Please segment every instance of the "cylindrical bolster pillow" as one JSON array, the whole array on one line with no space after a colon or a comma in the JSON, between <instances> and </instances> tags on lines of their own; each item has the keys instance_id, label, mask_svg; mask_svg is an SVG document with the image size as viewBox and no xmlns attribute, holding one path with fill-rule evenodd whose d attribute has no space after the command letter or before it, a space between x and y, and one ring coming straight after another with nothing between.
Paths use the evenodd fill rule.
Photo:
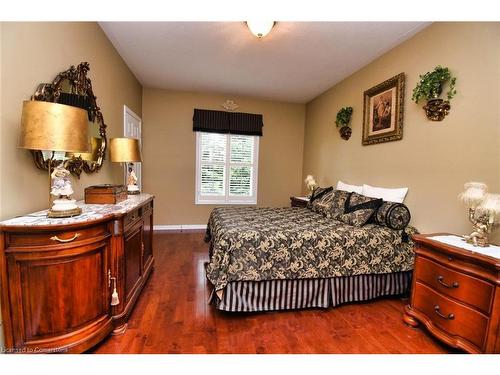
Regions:
<instances>
[{"instance_id":1,"label":"cylindrical bolster pillow","mask_svg":"<svg viewBox=\"0 0 500 375\"><path fill-rule=\"evenodd\" d=\"M384 202L378 209L374 217L375 223L381 225L386 226L392 229L399 230L403 229L409 224L411 217L410 211L405 205L401 203L389 202Z\"/></svg>"}]
</instances>

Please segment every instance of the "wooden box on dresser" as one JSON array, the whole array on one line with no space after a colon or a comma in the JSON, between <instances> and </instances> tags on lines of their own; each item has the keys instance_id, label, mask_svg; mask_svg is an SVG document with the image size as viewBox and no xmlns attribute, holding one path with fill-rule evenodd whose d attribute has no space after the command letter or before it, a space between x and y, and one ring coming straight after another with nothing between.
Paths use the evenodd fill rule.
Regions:
<instances>
[{"instance_id":1,"label":"wooden box on dresser","mask_svg":"<svg viewBox=\"0 0 500 375\"><path fill-rule=\"evenodd\" d=\"M415 328L421 321L431 334L453 347L462 349L470 353L500 353L500 259L446 244L432 239L433 235L414 235L416 256L410 304L405 307L404 321Z\"/></svg>"},{"instance_id":2,"label":"wooden box on dresser","mask_svg":"<svg viewBox=\"0 0 500 375\"><path fill-rule=\"evenodd\" d=\"M92 347L112 332L117 334L125 331L127 320L153 268L153 196L146 194L132 196L116 205L89 205L81 203L83 214L77 217L64 219L47 219L43 212L0 222L0 273L2 313L4 321L6 351L16 353L47 352L82 352ZM115 283L119 299L118 304L111 305L111 298Z\"/></svg>"}]
</instances>

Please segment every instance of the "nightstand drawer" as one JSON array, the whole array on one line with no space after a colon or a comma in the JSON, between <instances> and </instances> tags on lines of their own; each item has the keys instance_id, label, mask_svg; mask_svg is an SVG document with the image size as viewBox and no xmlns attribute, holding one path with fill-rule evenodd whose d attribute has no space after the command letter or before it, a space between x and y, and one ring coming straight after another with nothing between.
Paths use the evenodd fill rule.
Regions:
<instances>
[{"instance_id":1,"label":"nightstand drawer","mask_svg":"<svg viewBox=\"0 0 500 375\"><path fill-rule=\"evenodd\" d=\"M413 297L413 307L426 315L432 322L436 326L444 331L449 335L462 337L476 346L481 351L483 348L488 325L488 318L479 312L453 300L437 292L423 284L416 282Z\"/></svg>"},{"instance_id":2,"label":"nightstand drawer","mask_svg":"<svg viewBox=\"0 0 500 375\"><path fill-rule=\"evenodd\" d=\"M421 281L438 291L477 308L489 315L494 290L494 286L486 282L471 276L464 274L443 266L426 258L420 257L416 258L415 273L416 279Z\"/></svg>"}]
</instances>

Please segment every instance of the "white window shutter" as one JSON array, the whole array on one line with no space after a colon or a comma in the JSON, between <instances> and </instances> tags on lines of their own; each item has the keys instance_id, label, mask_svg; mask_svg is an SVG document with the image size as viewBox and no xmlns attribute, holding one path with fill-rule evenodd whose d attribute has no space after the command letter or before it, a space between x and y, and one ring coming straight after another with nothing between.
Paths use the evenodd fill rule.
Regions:
<instances>
[{"instance_id":1,"label":"white window shutter","mask_svg":"<svg viewBox=\"0 0 500 375\"><path fill-rule=\"evenodd\" d=\"M252 194L252 170L254 155L254 147L255 137L251 136L232 135L230 138L230 147L231 151L230 156L229 183L229 196L243 196L250 197Z\"/></svg>"},{"instance_id":2,"label":"white window shutter","mask_svg":"<svg viewBox=\"0 0 500 375\"><path fill-rule=\"evenodd\" d=\"M210 133L201 133L201 140L200 144L201 150L201 162L216 163L225 163L226 159L226 134Z\"/></svg>"},{"instance_id":3,"label":"white window shutter","mask_svg":"<svg viewBox=\"0 0 500 375\"><path fill-rule=\"evenodd\" d=\"M197 146L196 185L197 183L195 202L199 204L256 204L257 192L258 136L252 136L223 134L215 133L197 132Z\"/></svg>"},{"instance_id":4,"label":"white window shutter","mask_svg":"<svg viewBox=\"0 0 500 375\"><path fill-rule=\"evenodd\" d=\"M253 160L254 142L255 137L251 136L232 135L230 144L231 150L231 163L242 163L253 164Z\"/></svg>"},{"instance_id":5,"label":"white window shutter","mask_svg":"<svg viewBox=\"0 0 500 375\"><path fill-rule=\"evenodd\" d=\"M246 196L252 196L252 174L251 167L247 166L243 166L235 167L231 166L230 169L229 196Z\"/></svg>"},{"instance_id":6,"label":"white window shutter","mask_svg":"<svg viewBox=\"0 0 500 375\"><path fill-rule=\"evenodd\" d=\"M225 176L225 167L222 165L201 165L201 184L200 195L206 195L225 196L225 190L224 186L226 177Z\"/></svg>"}]
</instances>

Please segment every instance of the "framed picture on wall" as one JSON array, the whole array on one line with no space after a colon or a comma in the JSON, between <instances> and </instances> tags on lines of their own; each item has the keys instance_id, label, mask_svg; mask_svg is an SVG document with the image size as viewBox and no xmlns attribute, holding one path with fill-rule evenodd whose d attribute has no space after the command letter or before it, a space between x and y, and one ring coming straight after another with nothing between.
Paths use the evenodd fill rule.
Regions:
<instances>
[{"instance_id":1,"label":"framed picture on wall","mask_svg":"<svg viewBox=\"0 0 500 375\"><path fill-rule=\"evenodd\" d=\"M368 145L398 140L402 139L403 129L404 94L405 78L404 73L401 73L375 86L364 92L363 131L362 145Z\"/></svg>"}]
</instances>

